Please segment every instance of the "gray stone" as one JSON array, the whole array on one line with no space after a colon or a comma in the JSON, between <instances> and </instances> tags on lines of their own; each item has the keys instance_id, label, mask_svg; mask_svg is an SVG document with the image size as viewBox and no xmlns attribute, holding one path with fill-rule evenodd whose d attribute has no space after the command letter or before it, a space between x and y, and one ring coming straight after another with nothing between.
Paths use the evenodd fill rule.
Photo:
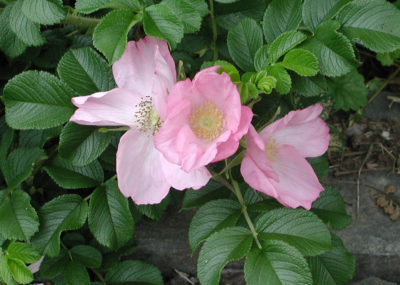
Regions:
<instances>
[{"instance_id":1,"label":"gray stone","mask_svg":"<svg viewBox=\"0 0 400 285\"><path fill-rule=\"evenodd\" d=\"M382 92L369 104L368 104L364 111L363 115L367 118L375 121L379 121L383 119L396 118L400 118L400 103L395 103L391 104L393 100L390 100L386 97L391 96L400 97L400 94L396 93L388 92Z\"/></svg>"},{"instance_id":2,"label":"gray stone","mask_svg":"<svg viewBox=\"0 0 400 285\"><path fill-rule=\"evenodd\" d=\"M370 277L368 278L367 278L357 282L353 282L348 285L396 285L396 283L390 282L380 279L376 277Z\"/></svg>"},{"instance_id":3,"label":"gray stone","mask_svg":"<svg viewBox=\"0 0 400 285\"><path fill-rule=\"evenodd\" d=\"M400 193L400 176L397 174L389 174L386 172L370 172L361 175L360 200L359 217L356 213L357 203L356 185L345 183L333 183L341 192L343 197L348 204L347 209L349 214L353 215L353 221L351 225L342 231L337 233L342 239L349 251L356 255L357 267L355 275L355 280L359 280L371 276L376 276L391 281L400 283L400 241L399 237L400 229L400 221L393 222L376 204L376 191L364 185L369 185L382 190L389 184L396 185ZM356 181L356 175L343 179Z\"/></svg>"}]
</instances>

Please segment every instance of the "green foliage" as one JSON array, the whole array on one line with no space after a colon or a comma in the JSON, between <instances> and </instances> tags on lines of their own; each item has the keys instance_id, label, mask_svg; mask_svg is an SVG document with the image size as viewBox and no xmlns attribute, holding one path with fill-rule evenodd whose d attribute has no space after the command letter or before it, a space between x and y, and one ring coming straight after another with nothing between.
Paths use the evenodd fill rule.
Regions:
<instances>
[{"instance_id":1,"label":"green foliage","mask_svg":"<svg viewBox=\"0 0 400 285\"><path fill-rule=\"evenodd\" d=\"M154 5L147 7L144 11L143 20L143 24L146 34L154 37L163 39L168 41L170 45L174 47L180 42L183 37L184 31L184 25L177 15L173 11L170 7L165 4L161 3L161 4Z\"/></svg>"},{"instance_id":2,"label":"green foliage","mask_svg":"<svg viewBox=\"0 0 400 285\"><path fill-rule=\"evenodd\" d=\"M53 75L47 72L27 71L16 76L8 82L3 91L3 99L6 109L6 120L9 126L15 129L43 129L50 128L61 125L69 119L74 111L73 106L70 100L75 94L70 88Z\"/></svg>"},{"instance_id":3,"label":"green foliage","mask_svg":"<svg viewBox=\"0 0 400 285\"><path fill-rule=\"evenodd\" d=\"M351 39L355 39L361 42L367 48L375 52L391 52L399 48L400 48L400 31L398 28L400 25L400 11L391 4L383 0L356 0L347 4L339 13L338 20L342 25L343 33Z\"/></svg>"},{"instance_id":4,"label":"green foliage","mask_svg":"<svg viewBox=\"0 0 400 285\"><path fill-rule=\"evenodd\" d=\"M123 246L131 239L134 232L134 222L128 205L128 201L121 194L118 189L115 181L108 181L104 186L100 186L94 191L90 200L88 222L90 230L99 243L110 248L117 249Z\"/></svg>"},{"instance_id":5,"label":"green foliage","mask_svg":"<svg viewBox=\"0 0 400 285\"><path fill-rule=\"evenodd\" d=\"M269 45L268 50L269 57L272 63L274 63L283 55L287 52L295 47L305 40L307 37L306 35L300 32L296 31L289 31L282 34L277 38Z\"/></svg>"},{"instance_id":6,"label":"green foliage","mask_svg":"<svg viewBox=\"0 0 400 285\"><path fill-rule=\"evenodd\" d=\"M11 29L9 21L9 16L13 5L9 4L3 11L0 16L0 34L2 35L0 38L0 49L8 56L12 58L16 57L23 53L27 47L25 43L17 37L17 36Z\"/></svg>"},{"instance_id":7,"label":"green foliage","mask_svg":"<svg viewBox=\"0 0 400 285\"><path fill-rule=\"evenodd\" d=\"M112 7L121 8L129 8L135 10L133 11L138 11L141 9L141 5L139 0L77 0L75 3L75 8L78 12L86 14L89 14L104 8Z\"/></svg>"},{"instance_id":8,"label":"green foliage","mask_svg":"<svg viewBox=\"0 0 400 285\"><path fill-rule=\"evenodd\" d=\"M300 47L311 51L317 57L319 64L319 68L322 75L333 77L344 75L352 70L357 62L352 45L349 39L339 32L337 32L340 26L339 22L331 21L325 21L316 28L314 35L305 41Z\"/></svg>"},{"instance_id":9,"label":"green foliage","mask_svg":"<svg viewBox=\"0 0 400 285\"><path fill-rule=\"evenodd\" d=\"M36 147L34 148L18 148L11 152L8 156L6 160L2 169L3 173L9 189L13 189L29 177L32 171L35 164L38 160L46 158L46 156L42 149Z\"/></svg>"},{"instance_id":10,"label":"green foliage","mask_svg":"<svg viewBox=\"0 0 400 285\"><path fill-rule=\"evenodd\" d=\"M106 281L112 284L121 284L123 283L136 284L161 285L163 282L161 274L159 270L155 267L149 264L140 261L128 260L120 263L109 271L106 276Z\"/></svg>"},{"instance_id":11,"label":"green foliage","mask_svg":"<svg viewBox=\"0 0 400 285\"><path fill-rule=\"evenodd\" d=\"M314 54L307 50L301 49L293 49L287 53L283 59L282 64L285 68L293 71L302 76L313 76L317 74L319 70L318 67L318 61Z\"/></svg>"},{"instance_id":12,"label":"green foliage","mask_svg":"<svg viewBox=\"0 0 400 285\"><path fill-rule=\"evenodd\" d=\"M256 21L250 18L244 18L231 30L228 33L227 41L229 52L232 58L235 62L242 70L247 71L254 71L254 56L258 49L262 46L263 42L262 32L261 28Z\"/></svg>"},{"instance_id":13,"label":"green foliage","mask_svg":"<svg viewBox=\"0 0 400 285\"><path fill-rule=\"evenodd\" d=\"M324 191L321 193L319 198L314 202L312 207L312 211L322 219L325 223L329 223L331 227L335 230L342 230L351 223L351 217L346 213L344 201L339 192L334 187L326 186Z\"/></svg>"},{"instance_id":14,"label":"green foliage","mask_svg":"<svg viewBox=\"0 0 400 285\"><path fill-rule=\"evenodd\" d=\"M79 95L88 95L100 91L106 91L112 89L115 85L111 71L111 70L105 60L100 56L90 47L85 47L78 49L73 49L67 52L60 60L57 67L57 72L61 79L76 91Z\"/></svg>"},{"instance_id":15,"label":"green foliage","mask_svg":"<svg viewBox=\"0 0 400 285\"><path fill-rule=\"evenodd\" d=\"M217 199L209 202L200 207L194 216L191 222L189 229L189 243L192 250L194 252L201 242L205 240L212 234L222 229L227 227L231 227L235 225L241 214L241 207L238 202L227 199Z\"/></svg>"},{"instance_id":16,"label":"green foliage","mask_svg":"<svg viewBox=\"0 0 400 285\"><path fill-rule=\"evenodd\" d=\"M30 20L36 23L46 25L50 25L58 23L65 18L66 13L63 8L63 4L61 0L23 0L22 9L23 14Z\"/></svg>"},{"instance_id":17,"label":"green foliage","mask_svg":"<svg viewBox=\"0 0 400 285\"><path fill-rule=\"evenodd\" d=\"M353 255L346 250L341 240L337 236L332 234L332 249L329 251L321 255L307 258L308 263L312 273L314 282L315 285L319 284L334 285L344 285L348 283L352 278L355 270L355 259Z\"/></svg>"},{"instance_id":18,"label":"green foliage","mask_svg":"<svg viewBox=\"0 0 400 285\"><path fill-rule=\"evenodd\" d=\"M227 198L229 196L229 192L224 190L222 185L214 180L210 180L207 185L202 188L198 190L194 190L190 189L186 190L182 205L182 209L190 209L199 207L204 204L210 201L223 198Z\"/></svg>"},{"instance_id":19,"label":"green foliage","mask_svg":"<svg viewBox=\"0 0 400 285\"><path fill-rule=\"evenodd\" d=\"M300 284L309 285L313 284L310 270L305 259L297 249L281 241L273 240L263 242L263 249L256 248L251 251L246 258L244 269L246 284L251 285L256 285L269 284L273 285L290 284Z\"/></svg>"},{"instance_id":20,"label":"green foliage","mask_svg":"<svg viewBox=\"0 0 400 285\"><path fill-rule=\"evenodd\" d=\"M276 91L281 94L287 94L290 92L292 83L291 77L287 71L281 65L275 64L277 65L268 66L266 67L267 73L277 79L276 86Z\"/></svg>"},{"instance_id":21,"label":"green foliage","mask_svg":"<svg viewBox=\"0 0 400 285\"><path fill-rule=\"evenodd\" d=\"M104 133L100 133L97 127L91 126L80 125L70 122L63 129L60 136L59 152L62 157L76 166L84 166L89 164L99 157L111 142L112 136L112 132Z\"/></svg>"},{"instance_id":22,"label":"green foliage","mask_svg":"<svg viewBox=\"0 0 400 285\"><path fill-rule=\"evenodd\" d=\"M102 254L98 250L91 246L83 245L78 245L71 248L70 253L72 257L73 260L79 262L86 267L91 268L98 268L101 266L102 260Z\"/></svg>"},{"instance_id":23,"label":"green foliage","mask_svg":"<svg viewBox=\"0 0 400 285\"><path fill-rule=\"evenodd\" d=\"M302 14L302 18L305 24L309 29L313 30L321 23L325 21L333 18L340 10L343 6L347 4L351 0L305 0L303 6Z\"/></svg>"},{"instance_id":24,"label":"green foliage","mask_svg":"<svg viewBox=\"0 0 400 285\"><path fill-rule=\"evenodd\" d=\"M279 36L283 33L287 31L296 30L299 25L301 21L301 14L299 13L302 5L301 0L273 0L268 6L265 12L263 19L263 28L265 37L267 42L271 43Z\"/></svg>"},{"instance_id":25,"label":"green foliage","mask_svg":"<svg viewBox=\"0 0 400 285\"><path fill-rule=\"evenodd\" d=\"M30 203L31 198L28 194L20 190L16 190L11 193L10 197L5 197L0 200L0 236L7 239L16 240L30 240L33 235L39 230L39 220L35 210Z\"/></svg>"},{"instance_id":26,"label":"green foliage","mask_svg":"<svg viewBox=\"0 0 400 285\"><path fill-rule=\"evenodd\" d=\"M368 90L365 85L363 76L359 74L355 69L353 71L341 77L333 79L328 81L328 85L329 89L328 93L334 100L334 106L336 109L351 110L357 110L361 107L364 107L367 103L367 98Z\"/></svg>"},{"instance_id":27,"label":"green foliage","mask_svg":"<svg viewBox=\"0 0 400 285\"><path fill-rule=\"evenodd\" d=\"M85 267L80 262L73 260L66 266L65 271L65 275L64 273L66 283L67 285L84 284L90 284L90 280L89 275Z\"/></svg>"},{"instance_id":28,"label":"green foliage","mask_svg":"<svg viewBox=\"0 0 400 285\"><path fill-rule=\"evenodd\" d=\"M56 183L58 185L66 189L74 189L95 187L96 186L103 182L104 176L103 170L99 162L95 160L91 163L87 165L82 167L78 167L73 165L69 162L63 159L59 156L56 156L52 161L43 168L48 174Z\"/></svg>"},{"instance_id":29,"label":"green foliage","mask_svg":"<svg viewBox=\"0 0 400 285\"><path fill-rule=\"evenodd\" d=\"M88 210L87 202L85 201L79 196L75 194L67 194L65 195L61 195L48 202L41 207L39 211L40 225L39 232L33 237L32 242L33 246L37 248L41 254L45 254L51 257L54 257L58 255L60 250L60 236L62 231L78 229L83 226L86 221Z\"/></svg>"},{"instance_id":30,"label":"green foliage","mask_svg":"<svg viewBox=\"0 0 400 285\"><path fill-rule=\"evenodd\" d=\"M317 255L329 249L331 245L329 232L325 225L313 213L299 209L295 210L287 208L283 208L281 209L272 210L264 214L259 217L255 226L260 238L267 240L273 240L277 239L285 242L297 248L303 255Z\"/></svg>"},{"instance_id":31,"label":"green foliage","mask_svg":"<svg viewBox=\"0 0 400 285\"><path fill-rule=\"evenodd\" d=\"M110 63L113 63L119 59L122 55L125 50L126 46L127 39L127 35L129 31L137 22L141 20L141 17L132 13L131 11L120 9L122 10L115 10L108 13L96 27L95 31L93 35L93 44L97 49L103 53Z\"/></svg>"},{"instance_id":32,"label":"green foliage","mask_svg":"<svg viewBox=\"0 0 400 285\"><path fill-rule=\"evenodd\" d=\"M197 272L199 279L202 284L216 285L219 284L220 274L224 266L229 262L240 259L246 255L249 251L253 242L253 238L250 231L241 227L230 227L232 228L227 228L215 233L208 238L204 244L200 252L197 265Z\"/></svg>"}]
</instances>

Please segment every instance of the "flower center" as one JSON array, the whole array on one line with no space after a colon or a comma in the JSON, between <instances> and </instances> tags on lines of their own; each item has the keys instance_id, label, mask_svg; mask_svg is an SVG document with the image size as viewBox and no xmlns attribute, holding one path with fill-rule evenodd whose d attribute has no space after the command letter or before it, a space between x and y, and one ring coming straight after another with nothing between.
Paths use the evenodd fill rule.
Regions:
<instances>
[{"instance_id":1,"label":"flower center","mask_svg":"<svg viewBox=\"0 0 400 285\"><path fill-rule=\"evenodd\" d=\"M210 102L206 102L205 104L198 107L193 110L190 116L190 125L193 131L197 137L210 141L216 138L220 135L223 130L224 120L223 116L223 112L217 108L214 104Z\"/></svg>"},{"instance_id":2,"label":"flower center","mask_svg":"<svg viewBox=\"0 0 400 285\"><path fill-rule=\"evenodd\" d=\"M138 105L134 106L139 109L134 113L135 119L135 121L140 130L145 132L148 131L153 131L153 135L154 134L158 131L161 126L162 122L152 103L152 98L149 96L142 98L142 100Z\"/></svg>"},{"instance_id":3,"label":"flower center","mask_svg":"<svg viewBox=\"0 0 400 285\"><path fill-rule=\"evenodd\" d=\"M265 150L267 157L271 162L275 161L277 159L278 151L277 149L278 145L277 141L273 138L270 137L266 145Z\"/></svg>"}]
</instances>

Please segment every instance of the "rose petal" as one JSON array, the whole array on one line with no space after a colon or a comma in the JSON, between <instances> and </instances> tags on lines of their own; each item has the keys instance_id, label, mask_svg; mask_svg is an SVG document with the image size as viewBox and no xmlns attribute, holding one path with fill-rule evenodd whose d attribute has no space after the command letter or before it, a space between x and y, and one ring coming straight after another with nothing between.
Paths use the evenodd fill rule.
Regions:
<instances>
[{"instance_id":1,"label":"rose petal","mask_svg":"<svg viewBox=\"0 0 400 285\"><path fill-rule=\"evenodd\" d=\"M120 88L116 88L106 92L99 92L88 96L72 97L72 103L78 108L69 120L76 123L86 125L113 126L119 126L123 125L130 126L135 126L135 113L139 109L135 106L141 101L141 97L127 89Z\"/></svg>"},{"instance_id":2,"label":"rose petal","mask_svg":"<svg viewBox=\"0 0 400 285\"><path fill-rule=\"evenodd\" d=\"M278 151L276 159L271 162L273 168L279 176L279 182L272 180L270 182L275 188L279 196L277 199L284 205L293 208L301 206L308 210L311 208L312 202L316 200L324 189L320 183L314 171L310 165L295 148L289 145L283 145L278 147L277 151Z\"/></svg>"},{"instance_id":3,"label":"rose petal","mask_svg":"<svg viewBox=\"0 0 400 285\"><path fill-rule=\"evenodd\" d=\"M198 189L206 185L211 177L211 175L208 170L204 167L198 170L194 170L190 172L186 172L182 170L179 166L170 162L164 158L165 159L161 159L161 165L165 175L166 179L171 185L174 188L178 190L183 190L189 188Z\"/></svg>"},{"instance_id":4,"label":"rose petal","mask_svg":"<svg viewBox=\"0 0 400 285\"><path fill-rule=\"evenodd\" d=\"M131 129L122 136L118 146L117 157L117 169L118 185L120 190L125 197L131 197L136 204L155 204L161 202L164 197L169 193L170 185L165 178L164 172L160 164L163 155L154 147L153 140L153 136L151 132L145 133L137 130Z\"/></svg>"}]
</instances>

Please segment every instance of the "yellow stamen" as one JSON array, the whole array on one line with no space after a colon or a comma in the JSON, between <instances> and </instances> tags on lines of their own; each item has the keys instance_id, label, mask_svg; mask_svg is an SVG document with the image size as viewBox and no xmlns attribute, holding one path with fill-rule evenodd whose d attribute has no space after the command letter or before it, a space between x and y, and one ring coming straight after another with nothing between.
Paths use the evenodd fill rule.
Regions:
<instances>
[{"instance_id":1,"label":"yellow stamen","mask_svg":"<svg viewBox=\"0 0 400 285\"><path fill-rule=\"evenodd\" d=\"M153 131L153 134L156 133L161 126L162 123L160 117L156 111L152 103L152 98L149 96L145 96L147 97L142 98L142 100L139 104L134 107L138 107L138 111L134 114L136 123L141 131Z\"/></svg>"},{"instance_id":2,"label":"yellow stamen","mask_svg":"<svg viewBox=\"0 0 400 285\"><path fill-rule=\"evenodd\" d=\"M275 161L277 159L278 151L277 149L278 145L277 141L273 138L270 137L266 145L265 150L267 157L271 162Z\"/></svg>"},{"instance_id":3,"label":"yellow stamen","mask_svg":"<svg viewBox=\"0 0 400 285\"><path fill-rule=\"evenodd\" d=\"M190 117L190 124L193 131L197 137L210 141L216 138L220 135L223 130L224 120L223 112L217 108L214 104L210 102L206 102L205 104L198 107L193 110Z\"/></svg>"}]
</instances>

